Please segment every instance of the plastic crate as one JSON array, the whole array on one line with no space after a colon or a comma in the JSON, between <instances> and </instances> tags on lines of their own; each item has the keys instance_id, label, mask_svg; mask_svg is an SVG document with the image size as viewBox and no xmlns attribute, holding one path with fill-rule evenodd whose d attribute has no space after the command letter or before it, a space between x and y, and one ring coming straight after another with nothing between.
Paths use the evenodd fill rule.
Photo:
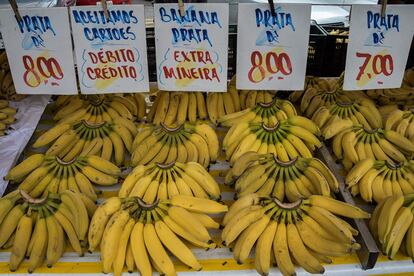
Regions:
<instances>
[{"instance_id":1,"label":"plastic crate","mask_svg":"<svg viewBox=\"0 0 414 276\"><path fill-rule=\"evenodd\" d=\"M349 28L347 27L331 25L323 25L319 27L324 29L327 34L326 43L325 55L324 68L324 76L329 77L338 77L345 70L346 56L348 42L349 36Z\"/></svg>"},{"instance_id":2,"label":"plastic crate","mask_svg":"<svg viewBox=\"0 0 414 276\"><path fill-rule=\"evenodd\" d=\"M318 25L316 23L312 23L310 27L310 33L308 50L307 67L306 75L319 76L324 76L323 71L324 63L326 48L326 41L327 35L325 31Z\"/></svg>"}]
</instances>

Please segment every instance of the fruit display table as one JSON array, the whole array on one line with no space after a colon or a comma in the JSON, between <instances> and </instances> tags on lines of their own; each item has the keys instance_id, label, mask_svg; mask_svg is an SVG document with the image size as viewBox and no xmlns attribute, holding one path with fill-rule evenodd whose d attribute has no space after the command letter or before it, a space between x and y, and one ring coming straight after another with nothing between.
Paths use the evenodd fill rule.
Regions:
<instances>
[{"instance_id":1,"label":"fruit display table","mask_svg":"<svg viewBox=\"0 0 414 276\"><path fill-rule=\"evenodd\" d=\"M35 130L42 115L49 101L50 96L46 95L40 96L29 96L19 102L12 103L12 106L18 109L16 116L17 121L12 125L8 135L0 137L0 156L7 157L0 160L0 175L5 175L9 170L17 161ZM7 187L7 182L0 178L0 195L2 195Z\"/></svg>"},{"instance_id":2,"label":"fruit display table","mask_svg":"<svg viewBox=\"0 0 414 276\"><path fill-rule=\"evenodd\" d=\"M203 267L202 271L196 272L191 270L187 267L180 263L176 262L177 271L181 274L186 275L212 275L213 273L223 275L258 275L254 267L254 261L251 257L245 264L239 264L234 260L231 252L220 245L220 248L208 250L198 249L194 248L193 251ZM344 257L340 257L332 258L333 262L332 264L325 265L325 274L330 275L372 275L398 273L414 273L414 267L410 259L399 254L394 260L388 260L385 256L380 255L374 268L369 270L363 270L358 257L355 253ZM102 275L102 270L99 252L87 253L81 258L68 246L62 259L52 268L48 268L45 266L40 267L33 275ZM234 193L231 188L223 184L224 180L224 175L229 166L223 154L216 163L210 166L210 174L215 177L220 186L222 193L222 199L227 205L231 205L234 200ZM50 108L46 108L45 113L39 112L37 127L32 129L27 142L34 131L33 137L24 150L24 145L20 152L27 156L36 153L31 147L31 143L42 133L51 126L50 121L51 115ZM10 253L10 249L2 249L0 252L0 274L21 275L27 275L27 264L25 261L16 272L10 273L8 264ZM101 191L98 201L102 201L110 197L117 195L120 185L105 187L98 187ZM220 239L220 231L215 230L210 233L218 245L221 244ZM227 132L223 127L216 130L221 140ZM278 268L272 268L270 275L280 275ZM297 268L297 275L307 275L307 273L301 268ZM48 98L41 98L40 101L46 106ZM213 218L220 223L222 216L217 216ZM129 275L127 271L123 275ZM38 121L42 113L42 118Z\"/></svg>"}]
</instances>

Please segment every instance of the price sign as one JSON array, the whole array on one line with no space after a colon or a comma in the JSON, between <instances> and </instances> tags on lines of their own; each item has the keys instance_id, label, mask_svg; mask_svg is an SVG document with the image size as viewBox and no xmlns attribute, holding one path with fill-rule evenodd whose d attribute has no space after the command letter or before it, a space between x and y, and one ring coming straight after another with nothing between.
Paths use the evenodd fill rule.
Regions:
<instances>
[{"instance_id":1,"label":"price sign","mask_svg":"<svg viewBox=\"0 0 414 276\"><path fill-rule=\"evenodd\" d=\"M414 5L388 5L384 17L381 16L381 5L353 5L351 12L350 35L346 63L344 83L344 90L374 89L397 88L401 86L402 81L412 39L414 30Z\"/></svg>"},{"instance_id":2,"label":"price sign","mask_svg":"<svg viewBox=\"0 0 414 276\"><path fill-rule=\"evenodd\" d=\"M304 4L275 4L275 15L272 15L268 4L240 3L238 11L237 63L237 69L236 84L238 89L249 89L272 90L278 89L291 90L303 89L305 78L309 37L311 6Z\"/></svg>"},{"instance_id":3,"label":"price sign","mask_svg":"<svg viewBox=\"0 0 414 276\"><path fill-rule=\"evenodd\" d=\"M0 10L0 28L5 45L15 87L18 94L77 94L76 76L75 74L71 39L68 13L66 8L23 8L19 9L23 21L18 21L11 9L4 10Z\"/></svg>"},{"instance_id":4,"label":"price sign","mask_svg":"<svg viewBox=\"0 0 414 276\"><path fill-rule=\"evenodd\" d=\"M81 92L87 94L93 94L127 92L145 92L149 90L145 26L144 5L120 5L120 6L108 6L109 18L106 18L102 7L96 6L71 7L70 11L76 55L78 76L80 84Z\"/></svg>"},{"instance_id":5,"label":"price sign","mask_svg":"<svg viewBox=\"0 0 414 276\"><path fill-rule=\"evenodd\" d=\"M227 91L227 67L228 33L228 4L202 4L184 3L185 15L181 16L178 9L178 5L176 4L154 4L154 10L155 32L158 87L164 90L199 91L210 91L223 92Z\"/></svg>"}]
</instances>

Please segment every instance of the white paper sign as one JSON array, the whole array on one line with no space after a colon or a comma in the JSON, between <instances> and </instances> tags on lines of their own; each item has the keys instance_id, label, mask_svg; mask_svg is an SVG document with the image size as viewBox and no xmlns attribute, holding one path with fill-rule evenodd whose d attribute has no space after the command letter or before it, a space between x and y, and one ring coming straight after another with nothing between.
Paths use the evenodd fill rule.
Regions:
<instances>
[{"instance_id":1,"label":"white paper sign","mask_svg":"<svg viewBox=\"0 0 414 276\"><path fill-rule=\"evenodd\" d=\"M267 3L258 4L254 3L240 3L238 11L237 63L236 85L238 89L248 89L271 90L283 89L284 90L296 90L303 89L304 85L306 70L310 25L311 6L306 4L275 4L275 10L276 16L273 16Z\"/></svg>"},{"instance_id":2,"label":"white paper sign","mask_svg":"<svg viewBox=\"0 0 414 276\"><path fill-rule=\"evenodd\" d=\"M154 4L154 10L156 53L158 87L163 90L198 91L210 91L223 92L227 91L228 35L228 3L213 4L185 3L185 17L180 16L177 3L173 4Z\"/></svg>"},{"instance_id":3,"label":"white paper sign","mask_svg":"<svg viewBox=\"0 0 414 276\"><path fill-rule=\"evenodd\" d=\"M82 93L89 94L114 93L121 92L147 92L149 88L146 43L144 5L121 5L119 6L108 6L109 20L106 19L102 7L94 6L72 7L70 11L79 80Z\"/></svg>"},{"instance_id":4,"label":"white paper sign","mask_svg":"<svg viewBox=\"0 0 414 276\"><path fill-rule=\"evenodd\" d=\"M387 88L396 88L401 86L403 76L414 31L414 5L387 5L385 17L381 17L381 5L353 5L351 12L350 35L347 54L344 83L344 90L353 90Z\"/></svg>"},{"instance_id":5,"label":"white paper sign","mask_svg":"<svg viewBox=\"0 0 414 276\"><path fill-rule=\"evenodd\" d=\"M18 22L12 10L10 9L0 10L0 28L4 41L15 87L18 94L77 94L77 88L73 57L69 20L67 8L61 7L55 8L20 8L19 11L23 21Z\"/></svg>"}]
</instances>

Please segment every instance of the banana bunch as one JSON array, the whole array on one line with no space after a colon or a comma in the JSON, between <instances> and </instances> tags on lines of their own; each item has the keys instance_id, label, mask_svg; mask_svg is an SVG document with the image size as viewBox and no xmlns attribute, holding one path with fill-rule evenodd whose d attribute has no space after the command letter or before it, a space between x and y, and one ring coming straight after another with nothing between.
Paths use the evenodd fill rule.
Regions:
<instances>
[{"instance_id":1,"label":"banana bunch","mask_svg":"<svg viewBox=\"0 0 414 276\"><path fill-rule=\"evenodd\" d=\"M267 91L243 90L237 91L237 89L230 84L228 92L222 93L207 93L207 107L209 118L214 124L218 125L223 118L230 114L246 109L250 109L254 108L257 104L263 104L265 105L270 103L273 101L274 93Z\"/></svg>"},{"instance_id":2,"label":"banana bunch","mask_svg":"<svg viewBox=\"0 0 414 276\"><path fill-rule=\"evenodd\" d=\"M326 140L332 138L335 134L339 133L338 129L342 129L344 126L357 125L361 125L368 129L374 129L383 127L381 114L372 101L367 99L362 99L351 102L339 102L333 103L330 107L322 106L315 111L311 118L321 130ZM343 122L344 120L349 122Z\"/></svg>"},{"instance_id":3,"label":"banana bunch","mask_svg":"<svg viewBox=\"0 0 414 276\"><path fill-rule=\"evenodd\" d=\"M414 140L414 110L407 110L403 111L403 110L398 109L389 114L385 123L385 129L388 130L393 130L397 132L401 135L407 138L412 141Z\"/></svg>"},{"instance_id":4,"label":"banana bunch","mask_svg":"<svg viewBox=\"0 0 414 276\"><path fill-rule=\"evenodd\" d=\"M80 193L95 201L97 197L95 189L92 184L107 186L117 184L119 175L121 171L118 167L108 161L97 156L79 157L66 162L55 156L51 156L40 154L34 154L29 157L10 170L5 177L6 180L10 180L19 183L19 189L23 190L33 197L38 197L50 193L60 193L66 190L69 190Z\"/></svg>"},{"instance_id":5,"label":"banana bunch","mask_svg":"<svg viewBox=\"0 0 414 276\"><path fill-rule=\"evenodd\" d=\"M16 121L15 116L16 112L17 114L17 109L14 108L9 106L9 102L6 100L0 100L0 137L6 135L7 135L7 130L10 124L14 123Z\"/></svg>"},{"instance_id":6,"label":"banana bunch","mask_svg":"<svg viewBox=\"0 0 414 276\"><path fill-rule=\"evenodd\" d=\"M309 89L313 88L317 90L326 91L331 91L335 90L338 85L338 81L335 79L325 79L317 77L311 76L307 76L306 75L305 80L304 90L298 90L291 93L290 93L288 98L291 102L296 103L302 98L304 92Z\"/></svg>"},{"instance_id":7,"label":"banana bunch","mask_svg":"<svg viewBox=\"0 0 414 276\"><path fill-rule=\"evenodd\" d=\"M260 103L270 103L275 96L277 92L277 91L252 90L240 90L239 93L240 105L240 109L242 110L247 108L251 108L255 106Z\"/></svg>"},{"instance_id":8,"label":"banana bunch","mask_svg":"<svg viewBox=\"0 0 414 276\"><path fill-rule=\"evenodd\" d=\"M11 72L9 66L8 60L7 58L6 51L0 51L0 99L10 100L15 101L19 101L26 97L25 95L20 94L16 94L15 86L14 85Z\"/></svg>"},{"instance_id":9,"label":"banana bunch","mask_svg":"<svg viewBox=\"0 0 414 276\"><path fill-rule=\"evenodd\" d=\"M151 276L154 269L162 275L176 275L175 266L168 253L172 254L181 262L195 270L200 270L202 267L183 240L201 248L212 248L216 247L208 232L209 228L218 229L220 225L206 214L216 214L228 211L227 207L209 199L203 199L182 195L177 195L167 201L161 199L152 204L147 204L138 197L130 197L124 198L114 197L107 200L99 206L92 218L88 234L89 248L91 252L98 248L101 248L101 258L104 273L114 272L114 276L121 275L124 265L127 265L128 271L132 272L135 266L142 276Z\"/></svg>"},{"instance_id":10,"label":"banana bunch","mask_svg":"<svg viewBox=\"0 0 414 276\"><path fill-rule=\"evenodd\" d=\"M414 68L410 68L406 70L401 88L389 89L381 89L367 90L366 93L371 99L376 100L379 104L383 105L396 104L406 106L414 106Z\"/></svg>"},{"instance_id":11,"label":"banana bunch","mask_svg":"<svg viewBox=\"0 0 414 276\"><path fill-rule=\"evenodd\" d=\"M59 194L49 193L42 198L32 198L22 190L11 193L0 199L0 246L11 249L9 264L10 271L16 271L25 258L28 258L27 262L28 272L31 273L46 261L46 265L50 268L58 261L65 251L67 242L71 245L73 249L79 256L83 256L83 251L82 246L86 246L89 223L89 219L95 211L96 207L93 201L81 194L67 190Z\"/></svg>"},{"instance_id":12,"label":"banana bunch","mask_svg":"<svg viewBox=\"0 0 414 276\"><path fill-rule=\"evenodd\" d=\"M350 188L354 196L359 194L364 201L369 202L373 200L378 203L388 196L396 196L414 193L414 160L398 163L398 164L386 161L379 161L372 159L366 159L357 163L349 172L346 177L346 184L348 188Z\"/></svg>"},{"instance_id":13,"label":"banana bunch","mask_svg":"<svg viewBox=\"0 0 414 276\"><path fill-rule=\"evenodd\" d=\"M146 121L159 125L160 123L164 123L169 126L176 126L188 121L195 123L198 119L203 120L207 118L207 110L205 98L203 92L177 92L157 91L156 98L146 118Z\"/></svg>"},{"instance_id":14,"label":"banana bunch","mask_svg":"<svg viewBox=\"0 0 414 276\"><path fill-rule=\"evenodd\" d=\"M153 163L149 165L139 165L128 175L123 183L118 195L120 197L138 197L147 203L152 203L158 200L165 200L173 197L178 194L203 198L210 198L216 200L220 199L220 189L217 183L214 179L203 166L196 162L181 163L179 162L174 162L167 164Z\"/></svg>"},{"instance_id":15,"label":"banana bunch","mask_svg":"<svg viewBox=\"0 0 414 276\"><path fill-rule=\"evenodd\" d=\"M396 195L388 197L378 203L373 213L369 223L370 229L372 234L380 243L382 252L392 260L400 249L402 253L414 259L414 227L413 218L414 198L414 194L409 194L404 196L400 195Z\"/></svg>"},{"instance_id":16,"label":"banana bunch","mask_svg":"<svg viewBox=\"0 0 414 276\"><path fill-rule=\"evenodd\" d=\"M332 105L338 102L352 102L359 99L360 100L366 97L362 91L343 91L341 86L335 86L335 90L319 90L315 88L310 88L305 91L302 98L300 105L300 110L305 116L309 118L313 116L316 111L321 107L324 106L328 108Z\"/></svg>"},{"instance_id":17,"label":"banana bunch","mask_svg":"<svg viewBox=\"0 0 414 276\"><path fill-rule=\"evenodd\" d=\"M414 87L410 87L404 86L400 88L388 89L381 89L367 90L366 95L373 100L375 100L378 104L383 105L396 104L401 105L405 105L414 106Z\"/></svg>"},{"instance_id":18,"label":"banana bunch","mask_svg":"<svg viewBox=\"0 0 414 276\"><path fill-rule=\"evenodd\" d=\"M146 113L146 104L144 95L140 93L135 93L133 94L127 94L124 96L121 94L91 95L85 96L59 96L55 102L57 111L54 116L53 119L61 123L72 123L84 120L92 123L109 122L113 121L115 118L120 117L130 120L142 120Z\"/></svg>"},{"instance_id":19,"label":"banana bunch","mask_svg":"<svg viewBox=\"0 0 414 276\"><path fill-rule=\"evenodd\" d=\"M283 203L275 198L260 197L256 194L250 194L238 199L230 208L226 214L223 221L224 228L222 232L222 240L226 245L231 247L235 259L240 263L246 262L254 245L255 245L254 262L256 270L262 275L268 275L273 257L276 261L278 267L283 275L296 275L294 262L310 273L324 273L324 268L321 263L331 263L329 256L341 256L353 253L361 247L355 240L354 236L358 235L358 231L338 216L353 218L369 218L369 214L354 206L325 196L314 195L305 200L301 200L291 203Z\"/></svg>"},{"instance_id":20,"label":"banana bunch","mask_svg":"<svg viewBox=\"0 0 414 276\"><path fill-rule=\"evenodd\" d=\"M74 123L59 123L41 135L32 146L38 148L51 145L45 154L52 155L62 158L62 160L67 162L78 156L82 156L97 155L109 161L113 159L115 164L120 165L125 164L125 152L131 152L134 137L137 133L137 128L133 122L121 117L115 117L112 122L105 121L94 123L84 120Z\"/></svg>"},{"instance_id":21,"label":"banana bunch","mask_svg":"<svg viewBox=\"0 0 414 276\"><path fill-rule=\"evenodd\" d=\"M385 126L389 116L395 111L400 109L400 106L395 104L390 104L386 105L378 106L378 109L382 117L383 125Z\"/></svg>"},{"instance_id":22,"label":"banana bunch","mask_svg":"<svg viewBox=\"0 0 414 276\"><path fill-rule=\"evenodd\" d=\"M338 160L341 160L346 170L350 169L358 162L367 158L379 160L386 160L392 163L396 163L406 161L414 152L414 143L400 134L393 130L375 129L365 129L362 125L346 126L340 122L332 124L332 133L335 135L332 141L332 149L334 154Z\"/></svg>"},{"instance_id":23,"label":"banana bunch","mask_svg":"<svg viewBox=\"0 0 414 276\"><path fill-rule=\"evenodd\" d=\"M271 125L275 123L297 115L296 110L292 103L286 100L278 99L276 98L271 101L266 103L258 103L256 106L247 108L241 111L226 115L219 118L219 123L223 126L230 127L236 124L244 122L263 122Z\"/></svg>"},{"instance_id":24,"label":"banana bunch","mask_svg":"<svg viewBox=\"0 0 414 276\"><path fill-rule=\"evenodd\" d=\"M218 158L220 149L217 135L212 127L206 123L197 122L196 124L189 123L185 123L173 128L169 127L162 123L158 126L149 126L142 128L135 138L132 144L132 151L131 162L132 166L143 165L156 162L168 164L174 161L184 163L192 161L197 162L207 168L211 161L213 164Z\"/></svg>"},{"instance_id":25,"label":"banana bunch","mask_svg":"<svg viewBox=\"0 0 414 276\"><path fill-rule=\"evenodd\" d=\"M275 95L276 95L277 91L271 91L241 90L237 90L236 85L236 75L234 75L229 83L227 93L218 93L219 96L221 94L224 101L222 100L226 105L227 102L227 108L225 105L224 109L226 113L227 114L239 111L247 108L251 108L255 106L260 103L267 103L271 102ZM223 112L219 110L223 110L219 102L219 107L214 106L215 102L218 99L213 98L212 107L211 107L214 112L220 118ZM228 112L228 109L234 106L234 112ZM212 96L216 93L209 93L208 97ZM209 104L208 101L210 99L207 99L207 104ZM218 118L215 115L214 118ZM209 111L210 114L210 108Z\"/></svg>"},{"instance_id":26,"label":"banana bunch","mask_svg":"<svg viewBox=\"0 0 414 276\"><path fill-rule=\"evenodd\" d=\"M339 185L337 180L333 174L323 162L316 158L307 158L297 157L287 162L280 161L272 154L259 154L255 152L247 152L238 158L231 169L227 173L225 179L225 184L234 184L236 192L239 197L252 193L256 193L262 196L272 196L282 201L286 198L290 203L302 198L306 198L318 194L328 196L333 192L339 192Z\"/></svg>"},{"instance_id":27,"label":"banana bunch","mask_svg":"<svg viewBox=\"0 0 414 276\"><path fill-rule=\"evenodd\" d=\"M311 121L305 117L297 116L293 116L286 120L278 122L274 125L269 126L264 123L251 123L245 122L237 124L231 127L224 138L223 143L223 148L226 154L226 158L232 164L242 155L249 151L257 152L261 154L272 153L281 161L288 161L298 156L308 158L312 158L312 152L317 148L321 147L321 143L317 136L320 134L319 128Z\"/></svg>"}]
</instances>

